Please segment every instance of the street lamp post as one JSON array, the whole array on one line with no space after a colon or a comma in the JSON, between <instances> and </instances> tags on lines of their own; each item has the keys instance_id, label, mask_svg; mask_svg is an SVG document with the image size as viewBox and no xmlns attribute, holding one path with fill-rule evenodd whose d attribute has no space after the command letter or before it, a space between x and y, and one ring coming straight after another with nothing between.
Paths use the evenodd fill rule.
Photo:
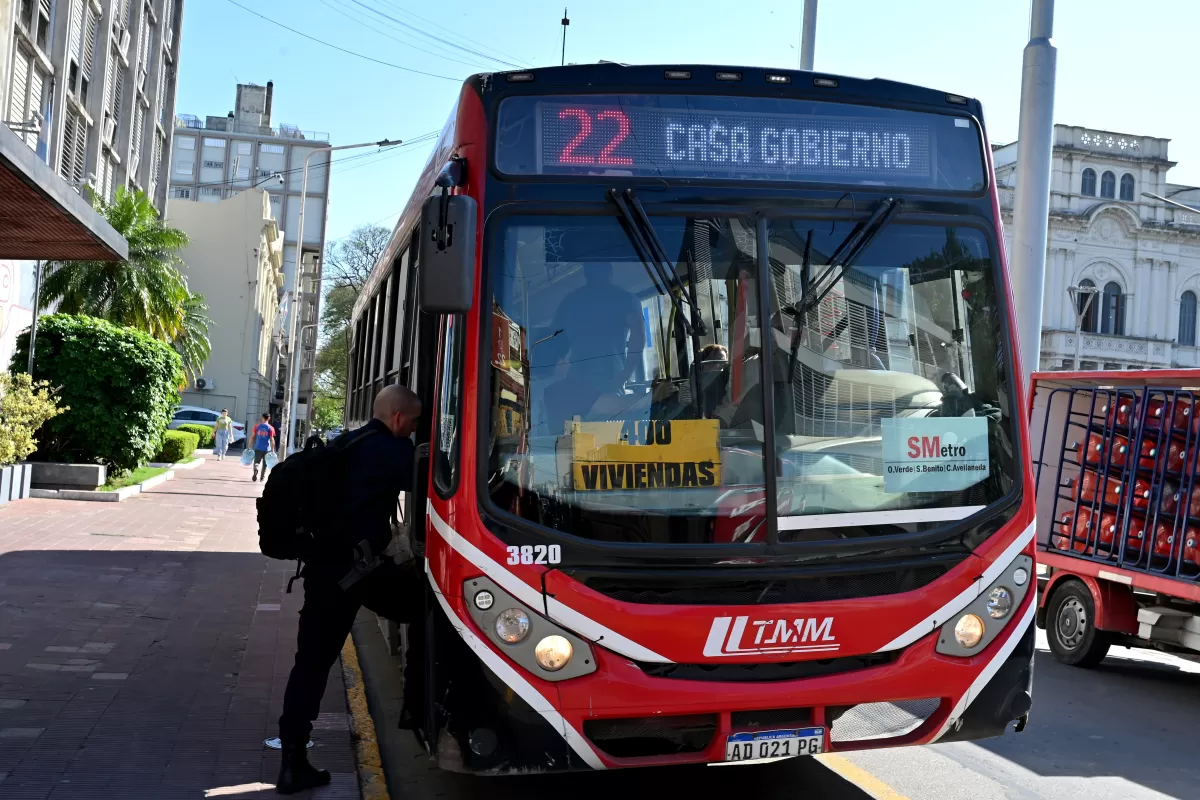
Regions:
<instances>
[{"instance_id":1,"label":"street lamp post","mask_svg":"<svg viewBox=\"0 0 1200 800\"><path fill-rule=\"evenodd\" d=\"M1075 345L1073 367L1077 372L1080 368L1082 331L1083 321L1091 308L1098 290L1095 286L1084 286L1079 284L1070 286L1067 290L1072 302L1076 320L1075 333ZM1081 306L1078 299L1081 295L1086 298Z\"/></svg>"},{"instance_id":2,"label":"street lamp post","mask_svg":"<svg viewBox=\"0 0 1200 800\"><path fill-rule=\"evenodd\" d=\"M284 460L287 456L291 433L291 423L295 416L299 381L301 370L295 347L296 341L296 323L300 308L298 287L303 260L305 210L308 174L312 157L320 153L330 154L334 151L370 147L384 148L401 144L401 140L385 140L330 147L316 148L306 156L303 172L296 244L296 260L290 295L292 308L289 314L287 342L288 348L288 380L285 390L285 396L279 435L279 459ZM330 170L327 169L327 190ZM327 165L332 166L331 156Z\"/></svg>"},{"instance_id":3,"label":"street lamp post","mask_svg":"<svg viewBox=\"0 0 1200 800\"><path fill-rule=\"evenodd\" d=\"M800 69L810 71L814 69L814 57L818 0L804 0L802 33L800 55Z\"/></svg>"},{"instance_id":4,"label":"street lamp post","mask_svg":"<svg viewBox=\"0 0 1200 800\"><path fill-rule=\"evenodd\" d=\"M1052 42L1054 11L1054 0L1031 0L1030 37L1023 56L1019 134L1019 155L1017 166L1011 266L1012 288L1018 320L1018 335L1024 378L1039 366L1050 196L1050 185L1053 149L1053 120L1056 65L1056 49Z\"/></svg>"}]
</instances>

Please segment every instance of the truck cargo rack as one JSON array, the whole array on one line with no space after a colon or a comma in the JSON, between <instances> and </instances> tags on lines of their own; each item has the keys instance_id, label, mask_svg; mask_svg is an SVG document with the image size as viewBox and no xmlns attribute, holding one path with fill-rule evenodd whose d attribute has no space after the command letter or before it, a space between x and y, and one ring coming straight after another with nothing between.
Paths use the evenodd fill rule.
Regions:
<instances>
[{"instance_id":1,"label":"truck cargo rack","mask_svg":"<svg viewBox=\"0 0 1200 800\"><path fill-rule=\"evenodd\" d=\"M1194 583L1200 575L1200 424L1196 390L1160 385L1121 385L1134 376L1099 373L1087 376L1042 374L1034 391L1031 439L1041 442L1034 461L1038 501L1038 547L1047 554L1070 557L1136 573ZM1192 380L1200 384L1200 375L1192 373Z\"/></svg>"}]
</instances>

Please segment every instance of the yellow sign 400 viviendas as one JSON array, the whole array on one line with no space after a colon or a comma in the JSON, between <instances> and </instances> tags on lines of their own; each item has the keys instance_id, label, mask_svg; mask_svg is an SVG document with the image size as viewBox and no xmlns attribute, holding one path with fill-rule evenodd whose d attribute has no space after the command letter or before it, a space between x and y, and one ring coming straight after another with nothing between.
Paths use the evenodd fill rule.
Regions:
<instances>
[{"instance_id":1,"label":"yellow sign 400 viviendas","mask_svg":"<svg viewBox=\"0 0 1200 800\"><path fill-rule=\"evenodd\" d=\"M721 467L718 420L652 420L582 423L573 424L572 471L574 489L582 491L694 488L719 486L721 482Z\"/></svg>"}]
</instances>

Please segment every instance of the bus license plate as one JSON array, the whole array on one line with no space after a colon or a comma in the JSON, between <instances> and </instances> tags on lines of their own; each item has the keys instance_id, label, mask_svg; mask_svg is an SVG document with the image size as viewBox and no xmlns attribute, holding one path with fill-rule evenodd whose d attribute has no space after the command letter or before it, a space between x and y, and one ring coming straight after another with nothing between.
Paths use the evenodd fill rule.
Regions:
<instances>
[{"instance_id":1,"label":"bus license plate","mask_svg":"<svg viewBox=\"0 0 1200 800\"><path fill-rule=\"evenodd\" d=\"M814 755L822 753L825 729L819 728L794 729L731 734L727 739L725 762L744 762L794 757L804 755Z\"/></svg>"}]
</instances>

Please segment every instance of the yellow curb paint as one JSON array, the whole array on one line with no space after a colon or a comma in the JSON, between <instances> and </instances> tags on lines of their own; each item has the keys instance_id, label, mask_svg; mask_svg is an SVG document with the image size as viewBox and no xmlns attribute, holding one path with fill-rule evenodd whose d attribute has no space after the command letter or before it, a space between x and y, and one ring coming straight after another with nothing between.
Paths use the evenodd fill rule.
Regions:
<instances>
[{"instance_id":1,"label":"yellow curb paint","mask_svg":"<svg viewBox=\"0 0 1200 800\"><path fill-rule=\"evenodd\" d=\"M366 698L357 653L352 636L348 636L342 650L342 668L350 719L352 739L354 743L357 769L362 800L390 800L381 760L376 732Z\"/></svg>"},{"instance_id":2,"label":"yellow curb paint","mask_svg":"<svg viewBox=\"0 0 1200 800\"><path fill-rule=\"evenodd\" d=\"M844 757L833 754L822 754L814 757L824 766L872 796L876 800L910 800L907 796L901 794L877 778L869 772L856 765Z\"/></svg>"}]
</instances>

